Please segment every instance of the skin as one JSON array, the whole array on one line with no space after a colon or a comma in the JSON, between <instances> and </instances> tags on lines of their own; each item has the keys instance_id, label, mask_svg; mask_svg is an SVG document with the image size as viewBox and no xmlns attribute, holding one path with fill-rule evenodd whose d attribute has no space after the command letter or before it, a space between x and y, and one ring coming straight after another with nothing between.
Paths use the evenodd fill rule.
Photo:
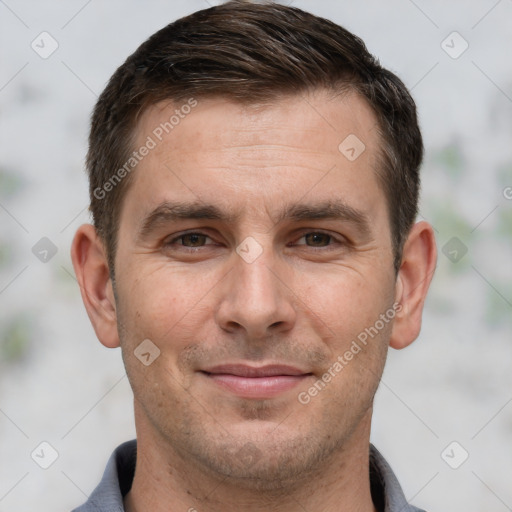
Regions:
<instances>
[{"instance_id":1,"label":"skin","mask_svg":"<svg viewBox=\"0 0 512 512\"><path fill-rule=\"evenodd\" d=\"M372 404L390 346L399 349L409 345L419 334L424 301L435 266L436 252L432 227L423 221L413 227L406 242L400 271L395 274L386 199L376 177L379 141L374 114L362 99L353 94L334 98L319 90L305 98L289 96L263 106L243 106L220 98L204 100L138 164L121 210L118 249L115 261L115 292L110 279L104 247L90 224L78 228L71 254L87 311L100 341L108 347L121 346L127 373L133 389L138 446L137 468L133 486L124 503L127 511L239 511L374 511L367 473ZM308 374L295 386L267 399L241 397L214 382L201 370L227 362L259 366L274 363L293 365ZM374 325L381 315L393 309L393 304L400 304L398 313L307 404L299 403L298 394L312 388L364 329ZM145 217L166 200L214 205L236 219L163 219L141 235ZM339 200L366 221L364 225L351 218L302 219L278 218L282 209L296 203L312 205ZM158 104L145 111L138 127L138 140L142 145L154 128L171 116L177 105ZM367 148L355 161L349 161L337 148L349 134L356 134ZM147 338L159 348L161 354L146 367L133 352ZM235 250L248 236L257 241L261 254L249 264ZM178 238L186 232L199 233L198 237Z\"/></svg>"}]
</instances>

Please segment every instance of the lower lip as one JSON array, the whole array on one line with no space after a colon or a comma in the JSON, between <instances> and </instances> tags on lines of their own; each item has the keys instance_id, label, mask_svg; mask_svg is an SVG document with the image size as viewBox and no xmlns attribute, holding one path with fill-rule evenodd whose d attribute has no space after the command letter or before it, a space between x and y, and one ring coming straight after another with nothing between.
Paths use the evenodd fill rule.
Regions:
<instances>
[{"instance_id":1,"label":"lower lip","mask_svg":"<svg viewBox=\"0 0 512 512\"><path fill-rule=\"evenodd\" d=\"M214 374L204 373L204 375L223 388L228 390L241 397L245 398L262 399L271 398L292 389L310 375L282 375L262 377L245 377L228 374Z\"/></svg>"}]
</instances>

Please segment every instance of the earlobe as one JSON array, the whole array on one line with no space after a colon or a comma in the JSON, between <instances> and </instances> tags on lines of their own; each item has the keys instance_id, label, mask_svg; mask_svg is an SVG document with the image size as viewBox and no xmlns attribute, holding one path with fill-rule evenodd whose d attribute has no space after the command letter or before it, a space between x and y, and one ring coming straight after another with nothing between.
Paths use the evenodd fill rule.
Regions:
<instances>
[{"instance_id":1,"label":"earlobe","mask_svg":"<svg viewBox=\"0 0 512 512\"><path fill-rule=\"evenodd\" d=\"M435 270L437 254L434 234L431 226L426 222L419 222L413 226L404 245L401 265L397 277L395 299L401 306L395 317L390 342L390 346L396 349L401 349L411 344L420 333L423 308L427 293Z\"/></svg>"},{"instance_id":2,"label":"earlobe","mask_svg":"<svg viewBox=\"0 0 512 512\"><path fill-rule=\"evenodd\" d=\"M92 225L86 224L79 227L72 243L71 256L77 280L79 284L82 298L91 322L98 338L102 344L110 348L119 347L119 339L117 325L116 305L105 251L103 244Z\"/></svg>"}]
</instances>

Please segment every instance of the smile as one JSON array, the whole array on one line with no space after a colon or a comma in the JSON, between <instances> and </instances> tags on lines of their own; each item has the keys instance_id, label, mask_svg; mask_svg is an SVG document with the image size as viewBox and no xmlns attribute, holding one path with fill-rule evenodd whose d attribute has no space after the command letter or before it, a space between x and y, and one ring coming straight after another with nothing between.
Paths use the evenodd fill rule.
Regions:
<instances>
[{"instance_id":1,"label":"smile","mask_svg":"<svg viewBox=\"0 0 512 512\"><path fill-rule=\"evenodd\" d=\"M294 388L313 374L293 367L280 365L270 365L258 368L245 365L236 365L223 365L201 371L201 373L214 384L242 398L263 399L271 398Z\"/></svg>"}]
</instances>

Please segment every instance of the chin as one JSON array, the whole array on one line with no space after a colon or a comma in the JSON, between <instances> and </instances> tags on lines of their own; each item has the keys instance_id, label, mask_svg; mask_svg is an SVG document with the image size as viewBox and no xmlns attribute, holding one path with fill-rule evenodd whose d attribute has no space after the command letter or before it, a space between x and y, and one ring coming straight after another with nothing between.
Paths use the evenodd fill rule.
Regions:
<instances>
[{"instance_id":1,"label":"chin","mask_svg":"<svg viewBox=\"0 0 512 512\"><path fill-rule=\"evenodd\" d=\"M330 436L322 436L297 432L278 425L274 422L253 428L241 425L227 438L222 440L203 437L200 445L194 440L192 449L194 453L188 452L188 458L193 454L200 466L210 475L221 479L224 483L242 488L277 493L282 489L289 493L291 488L298 485L313 474L322 469L336 450L339 441Z\"/></svg>"}]
</instances>

